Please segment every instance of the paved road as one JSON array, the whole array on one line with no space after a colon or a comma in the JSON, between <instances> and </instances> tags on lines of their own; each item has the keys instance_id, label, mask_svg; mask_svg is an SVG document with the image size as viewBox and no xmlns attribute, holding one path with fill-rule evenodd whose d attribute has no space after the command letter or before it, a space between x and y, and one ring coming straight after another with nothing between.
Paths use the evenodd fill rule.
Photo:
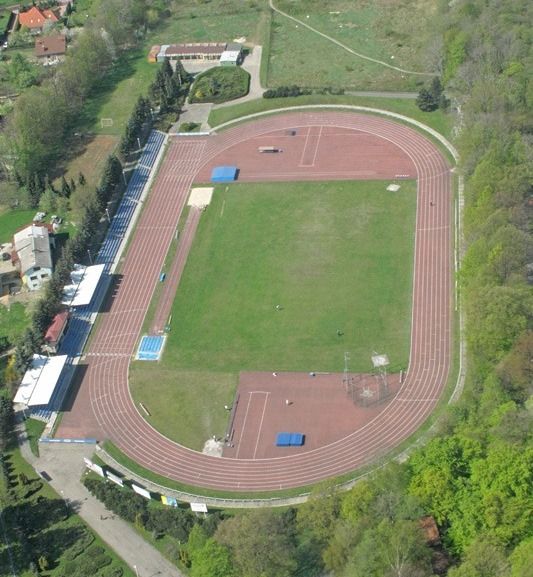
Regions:
<instances>
[{"instance_id":1,"label":"paved road","mask_svg":"<svg viewBox=\"0 0 533 577\"><path fill-rule=\"evenodd\" d=\"M83 461L84 456L90 458L94 451L94 445L52 444L40 444L40 458L36 457L31 453L22 422L17 427L22 455L37 471L46 471L52 479L50 484L82 518L132 569L136 569L139 577L154 577L158 575L169 577L185 577L182 573L154 548L145 541L126 523L106 509L103 504L90 494L80 481L85 469Z\"/></svg>"}]
</instances>

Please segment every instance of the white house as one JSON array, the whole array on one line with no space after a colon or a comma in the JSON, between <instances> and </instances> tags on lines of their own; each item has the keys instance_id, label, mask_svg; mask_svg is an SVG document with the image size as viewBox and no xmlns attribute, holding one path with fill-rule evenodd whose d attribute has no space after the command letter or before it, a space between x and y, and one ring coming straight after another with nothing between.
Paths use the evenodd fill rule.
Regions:
<instances>
[{"instance_id":1,"label":"white house","mask_svg":"<svg viewBox=\"0 0 533 577\"><path fill-rule=\"evenodd\" d=\"M43 225L33 224L14 234L14 245L17 256L21 279L23 283L30 290L39 290L46 281L50 279L52 272L52 259L49 232L47 227Z\"/></svg>"}]
</instances>

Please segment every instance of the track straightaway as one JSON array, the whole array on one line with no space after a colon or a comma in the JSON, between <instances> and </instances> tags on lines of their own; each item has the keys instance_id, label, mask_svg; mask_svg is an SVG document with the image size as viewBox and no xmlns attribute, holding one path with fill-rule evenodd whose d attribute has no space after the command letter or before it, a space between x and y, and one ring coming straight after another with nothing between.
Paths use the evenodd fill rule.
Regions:
<instances>
[{"instance_id":1,"label":"track straightaway","mask_svg":"<svg viewBox=\"0 0 533 577\"><path fill-rule=\"evenodd\" d=\"M129 457L158 474L190 485L223 490L255 491L281 489L309 484L354 470L391 450L415 431L432 412L447 381L451 362L452 283L451 186L450 166L435 145L418 132L406 126L382 117L341 111L337 112L303 112L282 114L239 125L212 137L180 138L173 142L140 219L125 260L122 281L109 311L122 313L104 315L88 351L88 365L79 391L87 391L97 430L92 432L100 439L109 438ZM385 140L402 150L415 165L418 182L414 264L410 361L404 382L393 401L371 421L349 435L326 446L286 457L263 459L243 459L210 457L184 447L162 436L147 423L136 409L129 392L128 381L129 364L158 276L192 183L196 175L218 155L235 145L274 131L313 127L331 127L363 132ZM83 421L87 412L86 396L78 395L70 412L65 414L59 430Z\"/></svg>"}]
</instances>

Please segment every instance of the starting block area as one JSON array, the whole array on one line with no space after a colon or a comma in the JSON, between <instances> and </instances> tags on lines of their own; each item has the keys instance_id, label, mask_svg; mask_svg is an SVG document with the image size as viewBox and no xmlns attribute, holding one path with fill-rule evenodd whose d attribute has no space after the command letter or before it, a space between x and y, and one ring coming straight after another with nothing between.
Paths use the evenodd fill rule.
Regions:
<instances>
[{"instance_id":1,"label":"starting block area","mask_svg":"<svg viewBox=\"0 0 533 577\"><path fill-rule=\"evenodd\" d=\"M136 356L136 360L155 361L159 360L165 343L166 336L154 336L145 335L141 339Z\"/></svg>"},{"instance_id":2,"label":"starting block area","mask_svg":"<svg viewBox=\"0 0 533 577\"><path fill-rule=\"evenodd\" d=\"M276 446L280 447L299 446L303 446L305 441L305 435L301 433L294 433L282 432L277 434L276 441Z\"/></svg>"}]
</instances>

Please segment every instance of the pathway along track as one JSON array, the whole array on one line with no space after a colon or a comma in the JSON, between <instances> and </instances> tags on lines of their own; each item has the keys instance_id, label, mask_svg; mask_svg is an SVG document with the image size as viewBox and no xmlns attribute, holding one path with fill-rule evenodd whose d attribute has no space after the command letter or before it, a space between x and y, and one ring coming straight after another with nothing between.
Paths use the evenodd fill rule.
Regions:
<instances>
[{"instance_id":1,"label":"pathway along track","mask_svg":"<svg viewBox=\"0 0 533 577\"><path fill-rule=\"evenodd\" d=\"M126 257L121 285L108 313L104 316L88 351L88 367L80 388L89 390L92 409L100 430L99 439L109 438L129 457L158 474L190 485L223 490L251 491L284 489L308 484L357 469L401 443L425 421L435 406L448 378L451 356L451 179L449 166L436 146L415 130L382 117L346 112L304 112L270 116L252 123L241 124L212 137L179 139L172 144L139 222ZM364 131L385 139L401 148L413 160L418 176L418 190L410 362L404 383L393 401L372 421L343 439L311 451L280 458L249 460L210 457L184 447L162 436L143 419L133 404L128 387L128 367L157 278L159 268L173 237L177 221L194 177L209 160L232 145L274 130L318 125L339 127ZM72 417L84 415L75 402Z\"/></svg>"}]
</instances>

